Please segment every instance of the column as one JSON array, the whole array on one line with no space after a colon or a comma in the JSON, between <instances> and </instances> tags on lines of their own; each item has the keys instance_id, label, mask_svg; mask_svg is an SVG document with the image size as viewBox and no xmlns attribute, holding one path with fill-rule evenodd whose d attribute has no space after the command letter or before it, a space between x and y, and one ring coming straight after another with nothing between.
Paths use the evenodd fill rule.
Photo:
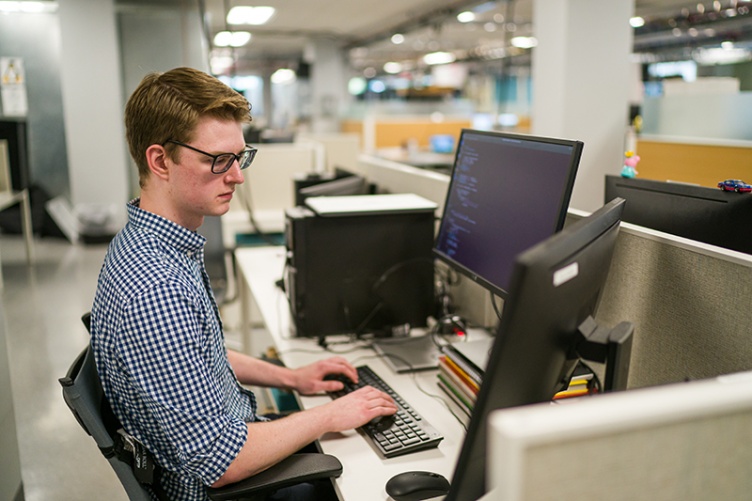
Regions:
<instances>
[{"instance_id":1,"label":"column","mask_svg":"<svg viewBox=\"0 0 752 501\"><path fill-rule=\"evenodd\" d=\"M67 0L58 4L61 36L61 81L71 194L71 201L74 207L86 206L110 212L115 220L125 222L125 204L128 198L127 155L124 139L124 126L122 122L122 82L116 23L114 0Z\"/></svg>"},{"instance_id":2,"label":"column","mask_svg":"<svg viewBox=\"0 0 752 501\"><path fill-rule=\"evenodd\" d=\"M324 39L313 39L306 52L306 59L311 65L312 121L312 133L338 132L340 126L339 119L349 99L347 88L348 77L344 58L340 48L334 40Z\"/></svg>"},{"instance_id":3,"label":"column","mask_svg":"<svg viewBox=\"0 0 752 501\"><path fill-rule=\"evenodd\" d=\"M630 80L632 73L630 58L632 47L632 29L628 22L634 11L633 1L613 0L534 0L533 7L534 31L539 43L533 53L532 75L533 83L532 134L581 140L585 143L570 207L592 212L603 205L605 174L619 174L622 166L628 117Z\"/></svg>"}]
</instances>

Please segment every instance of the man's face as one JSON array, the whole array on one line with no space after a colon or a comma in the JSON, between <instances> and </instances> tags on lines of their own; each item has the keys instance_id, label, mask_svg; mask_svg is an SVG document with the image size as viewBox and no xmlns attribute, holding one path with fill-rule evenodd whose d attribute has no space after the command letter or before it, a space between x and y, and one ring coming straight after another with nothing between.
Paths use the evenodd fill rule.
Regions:
<instances>
[{"instance_id":1,"label":"man's face","mask_svg":"<svg viewBox=\"0 0 752 501\"><path fill-rule=\"evenodd\" d=\"M221 174L214 174L211 169L213 159L192 149L177 146L176 163L170 162L170 171L169 196L175 211L176 222L195 231L203 222L204 216L217 216L225 214L228 210L236 185L243 183L244 179L236 160L228 170ZM245 149L241 125L234 121L219 120L214 118L204 118L199 121L193 140L186 144L213 155L224 153L239 153Z\"/></svg>"}]
</instances>

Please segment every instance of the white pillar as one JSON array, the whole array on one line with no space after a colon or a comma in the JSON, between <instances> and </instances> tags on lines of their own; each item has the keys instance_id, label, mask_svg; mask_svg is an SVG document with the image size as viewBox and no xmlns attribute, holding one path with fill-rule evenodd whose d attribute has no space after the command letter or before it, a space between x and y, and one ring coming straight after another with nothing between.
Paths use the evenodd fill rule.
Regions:
<instances>
[{"instance_id":1,"label":"white pillar","mask_svg":"<svg viewBox=\"0 0 752 501\"><path fill-rule=\"evenodd\" d=\"M125 221L125 204L129 195L122 114L122 82L115 13L114 0L66 0L58 3L61 35L61 81L72 204L76 207L90 204L110 211L118 221Z\"/></svg>"},{"instance_id":2,"label":"white pillar","mask_svg":"<svg viewBox=\"0 0 752 501\"><path fill-rule=\"evenodd\" d=\"M622 166L625 133L628 121L629 100L632 71L630 56L632 49L632 29L628 22L634 11L633 0L533 0L533 16L538 44L533 53L533 87L532 134L582 140L585 144L570 207L592 212L603 205L605 174L619 174Z\"/></svg>"},{"instance_id":3,"label":"white pillar","mask_svg":"<svg viewBox=\"0 0 752 501\"><path fill-rule=\"evenodd\" d=\"M344 56L335 41L327 39L313 39L307 48L306 55L307 62L311 63L312 125L312 132L339 132L339 118L346 107L349 96L347 92L347 74Z\"/></svg>"}]
</instances>

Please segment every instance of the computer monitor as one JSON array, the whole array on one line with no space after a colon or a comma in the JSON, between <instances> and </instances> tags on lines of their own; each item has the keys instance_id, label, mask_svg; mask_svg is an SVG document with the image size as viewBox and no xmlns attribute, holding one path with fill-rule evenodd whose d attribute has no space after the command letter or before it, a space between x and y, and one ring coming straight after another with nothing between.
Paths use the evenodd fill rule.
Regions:
<instances>
[{"instance_id":1,"label":"computer monitor","mask_svg":"<svg viewBox=\"0 0 752 501\"><path fill-rule=\"evenodd\" d=\"M557 234L521 254L515 261L508 298L486 368L446 501L476 500L486 493L486 430L489 413L494 410L550 401L556 392L565 386L576 363L580 346L589 332L596 331L593 319L601 292L605 284L616 241L624 201L618 198L587 217L572 223ZM631 340L631 324L620 324L606 336L614 344L629 348ZM625 367L612 367L620 374L619 379L623 382ZM628 364L628 358L617 356L615 361Z\"/></svg>"},{"instance_id":2,"label":"computer monitor","mask_svg":"<svg viewBox=\"0 0 752 501\"><path fill-rule=\"evenodd\" d=\"M501 297L506 297L510 282L514 260L518 254L555 233L563 227L583 146L583 142L577 141L498 132L463 129L460 136L440 226L434 248L435 256Z\"/></svg>"},{"instance_id":3,"label":"computer monitor","mask_svg":"<svg viewBox=\"0 0 752 501\"><path fill-rule=\"evenodd\" d=\"M312 185L298 190L298 195L301 206L306 198L322 196L339 196L369 194L369 185L364 177L356 175L352 175Z\"/></svg>"},{"instance_id":4,"label":"computer monitor","mask_svg":"<svg viewBox=\"0 0 752 501\"><path fill-rule=\"evenodd\" d=\"M605 179L605 202L609 201L618 196L628 201L623 217L623 221L679 236L741 252L752 254L752 240L745 229L752 218L752 195L729 192L725 192L720 189L681 183L607 175Z\"/></svg>"}]
</instances>

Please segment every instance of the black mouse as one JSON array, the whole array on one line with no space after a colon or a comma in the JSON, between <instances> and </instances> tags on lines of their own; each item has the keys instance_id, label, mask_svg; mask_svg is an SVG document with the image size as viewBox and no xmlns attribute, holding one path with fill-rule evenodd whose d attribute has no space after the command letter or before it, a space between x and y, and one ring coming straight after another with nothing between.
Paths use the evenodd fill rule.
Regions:
<instances>
[{"instance_id":1,"label":"black mouse","mask_svg":"<svg viewBox=\"0 0 752 501\"><path fill-rule=\"evenodd\" d=\"M449 490L450 485L446 478L439 474L425 471L412 471L397 474L389 480L386 485L386 493L396 501L415 501L427 499L447 494Z\"/></svg>"}]
</instances>

